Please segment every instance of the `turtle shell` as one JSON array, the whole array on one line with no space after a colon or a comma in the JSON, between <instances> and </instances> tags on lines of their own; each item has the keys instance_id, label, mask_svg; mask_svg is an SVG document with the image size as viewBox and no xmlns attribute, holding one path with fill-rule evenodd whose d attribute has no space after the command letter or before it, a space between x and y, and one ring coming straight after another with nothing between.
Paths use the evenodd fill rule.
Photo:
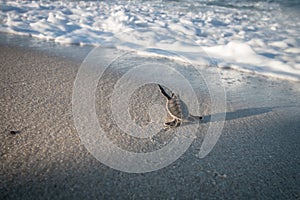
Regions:
<instances>
[{"instance_id":1,"label":"turtle shell","mask_svg":"<svg viewBox=\"0 0 300 200\"><path fill-rule=\"evenodd\" d=\"M168 111L171 116L177 119L186 119L184 118L188 117L188 111L185 104L180 100L178 96L173 93L171 99L167 101L167 102L166 106Z\"/></svg>"}]
</instances>

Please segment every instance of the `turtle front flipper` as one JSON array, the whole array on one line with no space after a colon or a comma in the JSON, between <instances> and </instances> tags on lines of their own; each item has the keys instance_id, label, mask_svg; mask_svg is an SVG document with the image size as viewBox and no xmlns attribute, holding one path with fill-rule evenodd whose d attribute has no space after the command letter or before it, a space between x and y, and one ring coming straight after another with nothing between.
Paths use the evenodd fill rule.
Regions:
<instances>
[{"instance_id":1,"label":"turtle front flipper","mask_svg":"<svg viewBox=\"0 0 300 200\"><path fill-rule=\"evenodd\" d=\"M171 98L166 92L161 85L158 84L158 88L159 87L161 93L165 96L167 100L170 100Z\"/></svg>"}]
</instances>

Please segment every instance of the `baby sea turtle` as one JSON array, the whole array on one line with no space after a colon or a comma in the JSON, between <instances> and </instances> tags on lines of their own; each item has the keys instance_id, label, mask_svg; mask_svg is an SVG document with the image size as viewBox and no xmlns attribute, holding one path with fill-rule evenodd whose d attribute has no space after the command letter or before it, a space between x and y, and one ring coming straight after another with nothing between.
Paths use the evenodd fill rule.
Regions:
<instances>
[{"instance_id":1,"label":"baby sea turtle","mask_svg":"<svg viewBox=\"0 0 300 200\"><path fill-rule=\"evenodd\" d=\"M165 126L168 127L176 127L180 125L181 125L182 122L191 122L198 121L202 119L202 116L194 116L190 114L189 113L187 106L178 96L173 93L172 94L170 97L165 91L162 86L158 84L160 91L165 97L167 100L166 105L166 109L169 115L171 116L172 120L164 123Z\"/></svg>"}]
</instances>

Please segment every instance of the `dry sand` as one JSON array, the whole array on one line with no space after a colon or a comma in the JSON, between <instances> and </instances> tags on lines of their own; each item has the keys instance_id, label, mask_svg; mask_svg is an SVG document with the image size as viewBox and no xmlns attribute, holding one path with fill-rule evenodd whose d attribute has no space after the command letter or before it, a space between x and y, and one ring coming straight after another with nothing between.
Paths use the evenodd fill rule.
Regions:
<instances>
[{"instance_id":1,"label":"dry sand","mask_svg":"<svg viewBox=\"0 0 300 200\"><path fill-rule=\"evenodd\" d=\"M227 115L222 135L211 153L203 159L199 159L196 155L199 150L201 140L196 140L182 157L169 166L157 171L141 174L131 174L112 169L102 164L90 154L82 144L75 128L72 116L72 89L81 58L74 60L29 48L0 45L0 52L1 83L0 88L0 120L0 147L1 151L0 164L0 199L105 199L109 198L126 199L223 199L300 199L300 191L300 83L283 81L227 70L221 72L223 81L227 94ZM110 137L128 150L137 151L145 151L149 148L159 148L159 146L149 146L148 140L141 144L133 140L121 139L122 134L117 134ZM132 113L140 124L148 121L148 117L132 109ZM155 90L153 85L146 90L155 92L152 100L164 104L164 99ZM97 92L98 105L103 105L100 83ZM134 106L143 90L135 92ZM110 80L118 79L118 72L111 74ZM171 135L161 135L160 140L167 140ZM204 131L210 122L201 124ZM209 119L209 109L203 114ZM104 107L97 106L98 113ZM110 120L102 116L99 120ZM19 131L15 135L10 131ZM105 86L111 82L101 84Z\"/></svg>"}]
</instances>

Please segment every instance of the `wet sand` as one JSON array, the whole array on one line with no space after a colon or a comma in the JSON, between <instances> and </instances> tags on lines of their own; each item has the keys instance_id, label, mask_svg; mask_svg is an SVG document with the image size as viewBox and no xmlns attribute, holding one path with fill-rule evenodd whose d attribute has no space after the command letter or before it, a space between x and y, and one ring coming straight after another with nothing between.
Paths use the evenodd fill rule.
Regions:
<instances>
[{"instance_id":1,"label":"wet sand","mask_svg":"<svg viewBox=\"0 0 300 200\"><path fill-rule=\"evenodd\" d=\"M131 174L112 169L102 164L90 154L81 142L75 127L72 115L72 91L76 75L83 58L75 59L29 48L4 45L0 45L1 86L0 103L1 112L0 117L0 147L1 151L0 164L0 199L141 199L250 199L300 199L300 144L300 83L279 80L228 70L222 70L221 75L227 96L227 109L225 125L221 137L209 155L202 159L196 157L202 141L196 139L186 153L172 164L160 170L148 173L138 174ZM120 135L116 135L111 137L118 142ZM202 125L204 130L210 122L208 121ZM136 141L132 141L123 145L134 145ZM208 118L210 114L207 110L203 117ZM163 97L157 97L159 101L163 103ZM135 148L141 148L138 144Z\"/></svg>"}]
</instances>

